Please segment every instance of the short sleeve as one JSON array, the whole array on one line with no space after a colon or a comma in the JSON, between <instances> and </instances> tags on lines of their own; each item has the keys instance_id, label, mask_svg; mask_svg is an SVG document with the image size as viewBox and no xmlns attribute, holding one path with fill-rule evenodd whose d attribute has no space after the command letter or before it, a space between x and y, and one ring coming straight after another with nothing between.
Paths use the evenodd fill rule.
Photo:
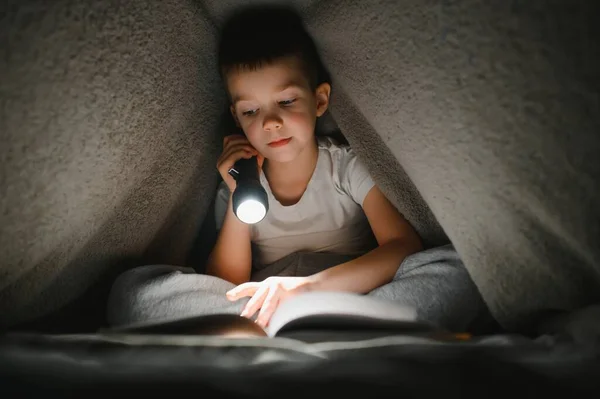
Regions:
<instances>
[{"instance_id":1,"label":"short sleeve","mask_svg":"<svg viewBox=\"0 0 600 399\"><path fill-rule=\"evenodd\" d=\"M229 199L230 194L229 189L223 180L218 187L215 202L215 217L216 227L217 231L221 229L227 210Z\"/></svg>"},{"instance_id":2,"label":"short sleeve","mask_svg":"<svg viewBox=\"0 0 600 399\"><path fill-rule=\"evenodd\" d=\"M351 148L343 148L339 161L339 165L340 181L342 189L358 204L362 207L364 200L368 193L375 184L371 176L366 167Z\"/></svg>"}]
</instances>

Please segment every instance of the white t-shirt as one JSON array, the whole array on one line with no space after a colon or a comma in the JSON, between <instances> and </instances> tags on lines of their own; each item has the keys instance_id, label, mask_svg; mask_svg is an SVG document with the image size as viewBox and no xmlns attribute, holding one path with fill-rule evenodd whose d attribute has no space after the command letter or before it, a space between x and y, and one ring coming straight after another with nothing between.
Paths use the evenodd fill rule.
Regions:
<instances>
[{"instance_id":1,"label":"white t-shirt","mask_svg":"<svg viewBox=\"0 0 600 399\"><path fill-rule=\"evenodd\" d=\"M315 170L302 197L295 205L282 206L273 195L265 175L261 173L260 180L268 195L269 209L264 219L251 227L253 266L260 269L294 252L324 252L351 255L361 255L376 246L376 241L362 208L364 199L374 185L373 181L365 166L358 159L350 147L337 144L331 137L318 137L318 158ZM227 208L229 196L229 189L224 182L219 186L215 208L217 229L221 228Z\"/></svg>"}]
</instances>

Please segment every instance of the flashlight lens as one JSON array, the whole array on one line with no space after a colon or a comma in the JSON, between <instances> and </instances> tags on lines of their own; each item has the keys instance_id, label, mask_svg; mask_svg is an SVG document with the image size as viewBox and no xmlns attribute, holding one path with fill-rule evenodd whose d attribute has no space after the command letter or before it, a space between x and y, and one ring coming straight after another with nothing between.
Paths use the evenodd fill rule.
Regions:
<instances>
[{"instance_id":1,"label":"flashlight lens","mask_svg":"<svg viewBox=\"0 0 600 399\"><path fill-rule=\"evenodd\" d=\"M241 203L237 208L236 214L239 219L243 222L248 224L252 224L256 223L260 221L265 217L266 213L266 209L264 205L260 202L256 200L252 199L248 199L241 202Z\"/></svg>"}]
</instances>

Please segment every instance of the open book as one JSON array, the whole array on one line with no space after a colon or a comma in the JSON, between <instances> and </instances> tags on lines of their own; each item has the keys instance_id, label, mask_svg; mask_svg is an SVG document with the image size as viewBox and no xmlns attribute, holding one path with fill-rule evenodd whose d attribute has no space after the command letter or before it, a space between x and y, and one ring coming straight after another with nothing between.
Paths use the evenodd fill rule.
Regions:
<instances>
[{"instance_id":1,"label":"open book","mask_svg":"<svg viewBox=\"0 0 600 399\"><path fill-rule=\"evenodd\" d=\"M289 299L281 304L274 313L266 330L267 336L276 336L280 331L307 328L361 328L399 323L416 322L416 310L390 301L385 301L361 295L341 292L309 292Z\"/></svg>"},{"instance_id":2,"label":"open book","mask_svg":"<svg viewBox=\"0 0 600 399\"><path fill-rule=\"evenodd\" d=\"M111 332L129 332L155 334L170 334L229 335L246 336L250 335L276 337L286 333L310 330L330 331L335 330L395 329L402 330L418 328L423 329L424 325L416 321L416 311L412 308L395 303L357 294L338 292L308 292L291 298L283 302L274 313L267 328L263 329L251 320L235 314L218 313L175 320L153 322L112 329Z\"/></svg>"}]
</instances>

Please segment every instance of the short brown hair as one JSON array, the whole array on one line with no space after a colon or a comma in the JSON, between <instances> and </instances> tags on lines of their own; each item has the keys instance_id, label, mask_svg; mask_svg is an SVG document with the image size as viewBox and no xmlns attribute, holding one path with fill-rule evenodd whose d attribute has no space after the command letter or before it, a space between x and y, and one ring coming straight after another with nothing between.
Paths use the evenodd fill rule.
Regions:
<instances>
[{"instance_id":1,"label":"short brown hair","mask_svg":"<svg viewBox=\"0 0 600 399\"><path fill-rule=\"evenodd\" d=\"M230 15L224 24L220 36L218 56L219 72L224 82L228 73L237 69L253 70L287 56L296 56L301 62L309 83L313 89L323 82L330 82L330 78L319 56L315 43L305 28L300 17L293 9L280 6L267 6L263 5L243 8Z\"/></svg>"}]
</instances>

